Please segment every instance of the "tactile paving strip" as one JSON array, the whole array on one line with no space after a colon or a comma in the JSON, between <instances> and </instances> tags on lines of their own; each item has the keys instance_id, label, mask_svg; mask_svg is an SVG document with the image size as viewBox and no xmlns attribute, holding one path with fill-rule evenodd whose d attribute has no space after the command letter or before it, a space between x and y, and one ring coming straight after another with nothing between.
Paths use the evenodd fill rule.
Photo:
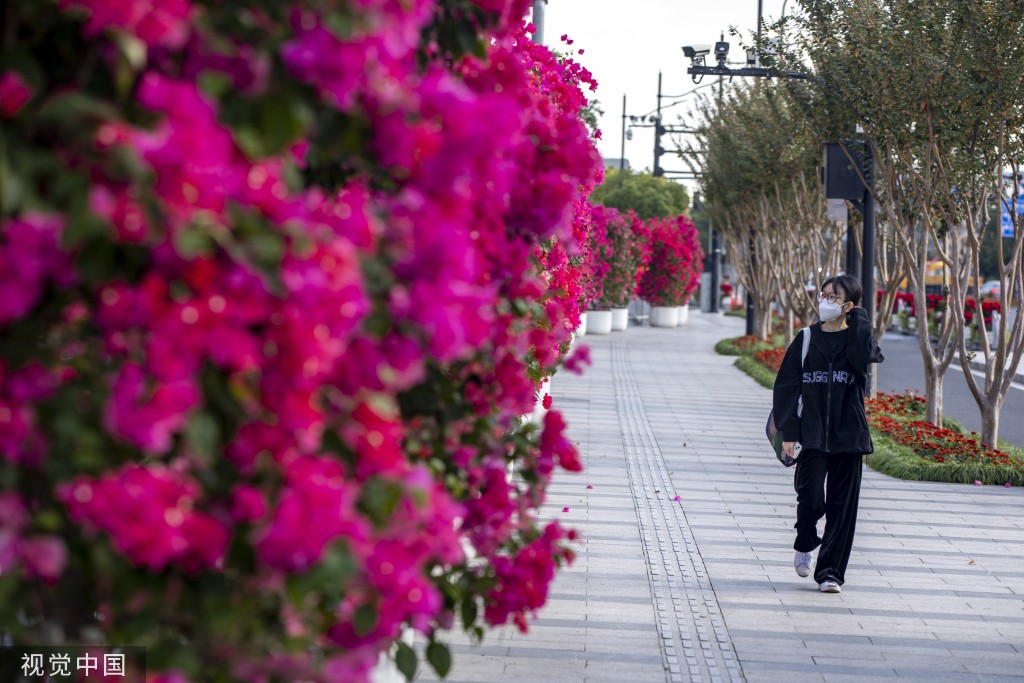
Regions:
<instances>
[{"instance_id":1,"label":"tactile paving strip","mask_svg":"<svg viewBox=\"0 0 1024 683\"><path fill-rule=\"evenodd\" d=\"M744 677L702 559L686 519L683 501L675 501L670 477L640 397L624 346L620 343L612 346L612 366L620 424L630 483L639 523L657 617L657 625L669 682L744 682Z\"/></svg>"}]
</instances>

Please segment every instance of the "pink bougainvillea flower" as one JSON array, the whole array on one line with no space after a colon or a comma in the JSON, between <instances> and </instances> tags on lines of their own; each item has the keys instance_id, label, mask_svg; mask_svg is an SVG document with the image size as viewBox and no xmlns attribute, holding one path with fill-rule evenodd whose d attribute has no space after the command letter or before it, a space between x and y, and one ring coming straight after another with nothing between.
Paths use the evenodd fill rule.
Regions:
<instances>
[{"instance_id":1,"label":"pink bougainvillea flower","mask_svg":"<svg viewBox=\"0 0 1024 683\"><path fill-rule=\"evenodd\" d=\"M182 47L189 35L192 4L189 0L60 0L60 7L84 10L88 17L83 32L90 37L108 28L122 29L134 35L149 45L176 48Z\"/></svg>"},{"instance_id":2,"label":"pink bougainvillea flower","mask_svg":"<svg viewBox=\"0 0 1024 683\"><path fill-rule=\"evenodd\" d=\"M65 221L61 215L30 212L17 219L4 221L0 235L0 326L25 316L40 301L46 282L52 279L62 286L70 285L74 280L74 270L70 256L60 248L60 240L64 229Z\"/></svg>"},{"instance_id":3,"label":"pink bougainvillea flower","mask_svg":"<svg viewBox=\"0 0 1024 683\"><path fill-rule=\"evenodd\" d=\"M570 510L570 508L568 507L563 507L562 512L565 513L569 512Z\"/></svg>"},{"instance_id":4,"label":"pink bougainvillea flower","mask_svg":"<svg viewBox=\"0 0 1024 683\"><path fill-rule=\"evenodd\" d=\"M979 480L975 480L974 483L975 486L982 486L983 484L983 482Z\"/></svg>"},{"instance_id":5,"label":"pink bougainvillea flower","mask_svg":"<svg viewBox=\"0 0 1024 683\"><path fill-rule=\"evenodd\" d=\"M580 344L575 350L565 361L565 365L566 369L575 374L582 374L584 367L591 364L590 349L588 346Z\"/></svg>"},{"instance_id":6,"label":"pink bougainvillea flower","mask_svg":"<svg viewBox=\"0 0 1024 683\"><path fill-rule=\"evenodd\" d=\"M73 520L86 523L109 534L115 547L137 565L157 572L170 564L176 564L189 573L195 574L205 569L219 566L227 549L229 534L227 526L195 508L200 493L198 484L183 474L162 466L128 465L99 479L81 477L58 488L58 495Z\"/></svg>"},{"instance_id":7,"label":"pink bougainvillea flower","mask_svg":"<svg viewBox=\"0 0 1024 683\"><path fill-rule=\"evenodd\" d=\"M110 223L113 228L114 237L122 241L132 243L142 243L148 235L148 221L142 207L125 192L116 194L106 187L96 185L91 189L89 199L90 210L95 214Z\"/></svg>"},{"instance_id":8,"label":"pink bougainvillea flower","mask_svg":"<svg viewBox=\"0 0 1024 683\"><path fill-rule=\"evenodd\" d=\"M38 578L44 582L51 585L55 583L67 564L67 549L63 540L55 536L46 535L22 538L20 546L20 555L26 574L31 578Z\"/></svg>"},{"instance_id":9,"label":"pink bougainvillea flower","mask_svg":"<svg viewBox=\"0 0 1024 683\"><path fill-rule=\"evenodd\" d=\"M1005 482L1004 485L1005 488L1009 488L1012 486L1010 482Z\"/></svg>"},{"instance_id":10,"label":"pink bougainvillea flower","mask_svg":"<svg viewBox=\"0 0 1024 683\"><path fill-rule=\"evenodd\" d=\"M232 491L231 500L231 517L237 523L248 523L258 520L263 517L267 509L266 503L262 493L259 489L251 485L241 484Z\"/></svg>"},{"instance_id":11,"label":"pink bougainvillea flower","mask_svg":"<svg viewBox=\"0 0 1024 683\"><path fill-rule=\"evenodd\" d=\"M5 71L0 76L0 118L13 118L31 98L33 93L31 87L24 81L19 73L15 71Z\"/></svg>"},{"instance_id":12,"label":"pink bougainvillea flower","mask_svg":"<svg viewBox=\"0 0 1024 683\"><path fill-rule=\"evenodd\" d=\"M142 449L154 453L163 453L171 448L173 436L185 426L189 413L200 399L199 391L193 382L186 380L162 383L148 376L139 364L129 363L123 366L117 376L104 411L104 424L114 433Z\"/></svg>"},{"instance_id":13,"label":"pink bougainvillea flower","mask_svg":"<svg viewBox=\"0 0 1024 683\"><path fill-rule=\"evenodd\" d=\"M542 474L551 472L556 458L560 466L569 471L581 471L582 467L577 450L564 434L566 424L560 412L552 410L544 414L543 427L539 446L538 469Z\"/></svg>"},{"instance_id":14,"label":"pink bougainvillea flower","mask_svg":"<svg viewBox=\"0 0 1024 683\"><path fill-rule=\"evenodd\" d=\"M593 486L588 484L586 487L586 489L591 489L595 488Z\"/></svg>"},{"instance_id":15,"label":"pink bougainvillea flower","mask_svg":"<svg viewBox=\"0 0 1024 683\"><path fill-rule=\"evenodd\" d=\"M678 495L676 495L672 500L676 502L680 502L682 500L680 496Z\"/></svg>"},{"instance_id":16,"label":"pink bougainvillea flower","mask_svg":"<svg viewBox=\"0 0 1024 683\"><path fill-rule=\"evenodd\" d=\"M288 572L301 571L319 561L327 544L340 537L346 538L351 548L359 546L368 536L368 525L354 509L359 492L355 483L347 479L341 463L335 459L319 456L304 456L291 462L286 471L286 484L278 499L271 518L258 537L256 544L258 556L267 565Z\"/></svg>"},{"instance_id":17,"label":"pink bougainvillea flower","mask_svg":"<svg viewBox=\"0 0 1024 683\"><path fill-rule=\"evenodd\" d=\"M538 609L546 602L548 587L553 579L556 561L572 562L572 553L557 546L560 540L568 536L557 522L552 522L545 527L543 535L523 548L512 557L496 557L493 561L497 585L487 594L485 602L485 620L492 625L505 624L511 618L523 633L527 630L526 615Z\"/></svg>"}]
</instances>

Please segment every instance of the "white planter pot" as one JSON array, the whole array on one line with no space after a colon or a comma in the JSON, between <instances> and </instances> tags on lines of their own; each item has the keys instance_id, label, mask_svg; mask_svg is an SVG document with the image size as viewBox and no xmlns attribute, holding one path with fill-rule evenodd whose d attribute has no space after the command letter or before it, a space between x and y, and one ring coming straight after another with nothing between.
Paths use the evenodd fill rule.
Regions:
<instances>
[{"instance_id":1,"label":"white planter pot","mask_svg":"<svg viewBox=\"0 0 1024 683\"><path fill-rule=\"evenodd\" d=\"M652 306L650 313L650 324L654 327L673 328L679 325L679 316L678 307L674 306L669 307L657 306Z\"/></svg>"},{"instance_id":2,"label":"white planter pot","mask_svg":"<svg viewBox=\"0 0 1024 683\"><path fill-rule=\"evenodd\" d=\"M576 337L581 337L585 336L587 329L587 313L585 312L580 315L580 323L579 327L575 331Z\"/></svg>"},{"instance_id":3,"label":"white planter pot","mask_svg":"<svg viewBox=\"0 0 1024 683\"><path fill-rule=\"evenodd\" d=\"M587 312L587 334L609 334L612 330L612 310L604 311L592 310Z\"/></svg>"},{"instance_id":4,"label":"white planter pot","mask_svg":"<svg viewBox=\"0 0 1024 683\"><path fill-rule=\"evenodd\" d=\"M689 315L689 305L678 306L678 325L683 325L688 321Z\"/></svg>"},{"instance_id":5,"label":"white planter pot","mask_svg":"<svg viewBox=\"0 0 1024 683\"><path fill-rule=\"evenodd\" d=\"M611 312L612 314L612 331L623 331L627 330L629 317L627 308L620 308L622 309L613 308Z\"/></svg>"}]
</instances>

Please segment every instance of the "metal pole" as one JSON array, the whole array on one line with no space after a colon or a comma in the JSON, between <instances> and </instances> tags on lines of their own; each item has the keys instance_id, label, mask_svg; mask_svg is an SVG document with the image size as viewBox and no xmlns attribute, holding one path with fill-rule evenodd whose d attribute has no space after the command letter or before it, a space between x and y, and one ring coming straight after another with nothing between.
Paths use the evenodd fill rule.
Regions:
<instances>
[{"instance_id":1,"label":"metal pole","mask_svg":"<svg viewBox=\"0 0 1024 683\"><path fill-rule=\"evenodd\" d=\"M720 288L721 260L721 251L719 234L714 231L712 224L712 220L709 215L708 222L711 235L711 283L712 295L710 312L715 313L719 313L719 301L721 297Z\"/></svg>"},{"instance_id":2,"label":"metal pole","mask_svg":"<svg viewBox=\"0 0 1024 683\"><path fill-rule=\"evenodd\" d=\"M757 27L755 53L755 67L760 67L761 32L762 24L763 0L758 0Z\"/></svg>"},{"instance_id":3,"label":"metal pole","mask_svg":"<svg viewBox=\"0 0 1024 683\"><path fill-rule=\"evenodd\" d=\"M718 314L719 310L721 273L721 247L719 234L714 231L712 219L709 212L708 219L709 231L711 239L711 281L712 295L710 312ZM718 105L720 111L723 97L723 78L719 75L718 84ZM721 38L724 42L724 31Z\"/></svg>"},{"instance_id":4,"label":"metal pole","mask_svg":"<svg viewBox=\"0 0 1024 683\"><path fill-rule=\"evenodd\" d=\"M866 181L863 198L863 237L862 241L863 253L861 273L863 296L862 306L866 311L869 320L873 327L875 300L874 268L875 236L875 203L871 188L874 176L874 161L870 147L865 144L864 163L864 177ZM867 373L867 387L871 388L871 367L869 363Z\"/></svg>"},{"instance_id":5,"label":"metal pole","mask_svg":"<svg viewBox=\"0 0 1024 683\"><path fill-rule=\"evenodd\" d=\"M624 155L626 134L626 121L627 117L626 110L626 94L624 94L622 104L622 116L620 158L619 170L623 172L625 161Z\"/></svg>"},{"instance_id":6,"label":"metal pole","mask_svg":"<svg viewBox=\"0 0 1024 683\"><path fill-rule=\"evenodd\" d=\"M536 30L533 37L534 42L542 45L544 42L544 10L547 0L534 0L533 5L532 21Z\"/></svg>"},{"instance_id":7,"label":"metal pole","mask_svg":"<svg viewBox=\"0 0 1024 683\"><path fill-rule=\"evenodd\" d=\"M853 222L848 213L847 222L846 245L846 251L845 266L844 270L846 274L856 277L860 274L856 251L856 239L855 230Z\"/></svg>"},{"instance_id":8,"label":"metal pole","mask_svg":"<svg viewBox=\"0 0 1024 683\"><path fill-rule=\"evenodd\" d=\"M754 334L754 323L755 309L753 295L748 287L746 294L746 335L750 336ZM749 254L751 274L750 280L753 281L756 268L756 260L754 242L751 237L748 243L750 254Z\"/></svg>"},{"instance_id":9,"label":"metal pole","mask_svg":"<svg viewBox=\"0 0 1024 683\"><path fill-rule=\"evenodd\" d=\"M654 122L655 128L653 158L652 175L658 176L659 160L659 156L658 151L660 146L661 112L662 88L662 72L659 70L658 79L657 104L656 113L656 118Z\"/></svg>"}]
</instances>

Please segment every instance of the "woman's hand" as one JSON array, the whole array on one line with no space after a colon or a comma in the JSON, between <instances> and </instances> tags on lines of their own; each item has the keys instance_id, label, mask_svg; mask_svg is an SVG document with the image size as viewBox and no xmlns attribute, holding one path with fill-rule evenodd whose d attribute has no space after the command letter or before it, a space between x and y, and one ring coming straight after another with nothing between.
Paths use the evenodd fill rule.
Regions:
<instances>
[{"instance_id":1,"label":"woman's hand","mask_svg":"<svg viewBox=\"0 0 1024 683\"><path fill-rule=\"evenodd\" d=\"M782 445L784 453L789 457L795 459L799 456L799 450L795 449L797 442L789 441L784 441Z\"/></svg>"}]
</instances>

